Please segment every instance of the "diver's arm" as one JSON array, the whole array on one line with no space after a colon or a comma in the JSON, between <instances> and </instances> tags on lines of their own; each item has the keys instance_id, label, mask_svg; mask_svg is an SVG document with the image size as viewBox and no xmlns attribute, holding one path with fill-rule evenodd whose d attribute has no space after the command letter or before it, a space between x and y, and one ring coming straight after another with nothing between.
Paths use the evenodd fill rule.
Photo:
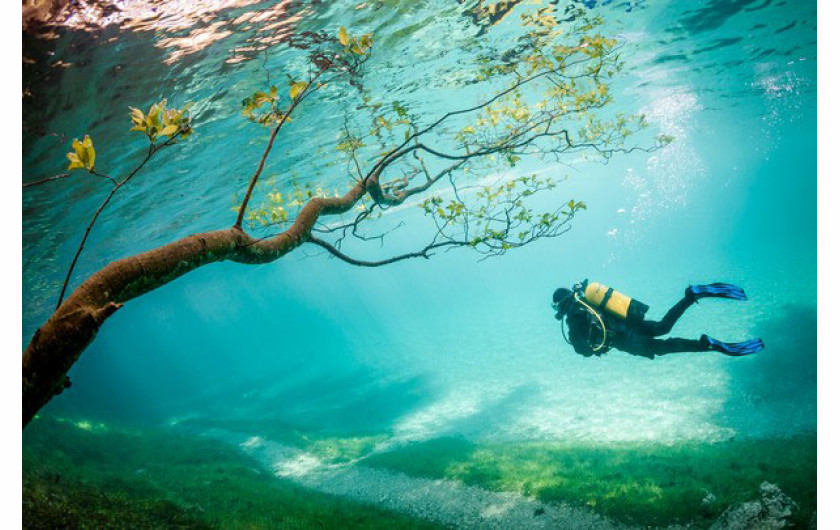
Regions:
<instances>
[{"instance_id":1,"label":"diver's arm","mask_svg":"<svg viewBox=\"0 0 840 530\"><path fill-rule=\"evenodd\" d=\"M572 342L573 347L576 353L586 356L590 356L594 353L591 347L587 343L579 342Z\"/></svg>"},{"instance_id":2,"label":"diver's arm","mask_svg":"<svg viewBox=\"0 0 840 530\"><path fill-rule=\"evenodd\" d=\"M589 321L585 314L579 313L575 314L569 314L566 319L569 329L569 341L573 347L576 353L588 356L593 353L589 345Z\"/></svg>"}]
</instances>

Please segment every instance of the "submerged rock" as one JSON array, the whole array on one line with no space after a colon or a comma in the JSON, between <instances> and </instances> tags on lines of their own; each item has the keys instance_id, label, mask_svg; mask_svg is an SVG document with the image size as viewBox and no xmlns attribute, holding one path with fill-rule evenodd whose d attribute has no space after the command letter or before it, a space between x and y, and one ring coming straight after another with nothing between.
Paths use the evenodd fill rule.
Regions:
<instances>
[{"instance_id":1,"label":"submerged rock","mask_svg":"<svg viewBox=\"0 0 840 530\"><path fill-rule=\"evenodd\" d=\"M797 507L796 503L777 486L765 481L760 486L761 499L759 500L731 506L722 514L711 528L711 530L738 529L770 529L783 528L789 525L788 519Z\"/></svg>"}]
</instances>

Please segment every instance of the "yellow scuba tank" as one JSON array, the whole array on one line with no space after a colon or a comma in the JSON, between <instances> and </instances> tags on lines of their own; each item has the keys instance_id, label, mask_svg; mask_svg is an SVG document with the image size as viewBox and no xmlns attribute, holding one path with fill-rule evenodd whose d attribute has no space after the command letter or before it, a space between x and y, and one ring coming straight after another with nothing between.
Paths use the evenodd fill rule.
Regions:
<instances>
[{"instance_id":1,"label":"yellow scuba tank","mask_svg":"<svg viewBox=\"0 0 840 530\"><path fill-rule=\"evenodd\" d=\"M650 307L638 301L605 285L598 283L589 283L585 280L581 285L584 299L594 307L604 312L604 310L617 317L632 322L643 320L645 314Z\"/></svg>"}]
</instances>

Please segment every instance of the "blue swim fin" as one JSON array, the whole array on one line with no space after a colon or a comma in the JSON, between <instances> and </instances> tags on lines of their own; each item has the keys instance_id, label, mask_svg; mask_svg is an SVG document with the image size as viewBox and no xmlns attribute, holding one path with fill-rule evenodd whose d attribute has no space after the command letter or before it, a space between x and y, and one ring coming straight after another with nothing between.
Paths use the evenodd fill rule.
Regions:
<instances>
[{"instance_id":1,"label":"blue swim fin","mask_svg":"<svg viewBox=\"0 0 840 530\"><path fill-rule=\"evenodd\" d=\"M708 345L709 349L714 350L729 356L743 356L756 353L764 349L765 345L761 339L752 339L737 343L730 343L722 342L703 334L700 340L704 343Z\"/></svg>"},{"instance_id":2,"label":"blue swim fin","mask_svg":"<svg viewBox=\"0 0 840 530\"><path fill-rule=\"evenodd\" d=\"M734 285L725 283L714 283L705 285L690 285L686 290L686 295L690 295L697 299L709 297L713 297L726 298L744 301L748 300L744 290Z\"/></svg>"}]
</instances>

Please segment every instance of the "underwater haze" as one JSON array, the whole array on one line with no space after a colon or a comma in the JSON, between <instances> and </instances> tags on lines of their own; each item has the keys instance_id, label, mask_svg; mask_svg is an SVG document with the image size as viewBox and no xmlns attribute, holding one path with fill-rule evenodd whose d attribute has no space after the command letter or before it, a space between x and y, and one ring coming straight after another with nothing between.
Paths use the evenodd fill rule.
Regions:
<instances>
[{"instance_id":1,"label":"underwater haze","mask_svg":"<svg viewBox=\"0 0 840 530\"><path fill-rule=\"evenodd\" d=\"M491 176L501 179L538 173L560 181L540 199L545 205L584 201L568 232L489 258L463 248L376 268L354 267L309 244L266 266L225 262L205 266L124 305L106 323L69 373L73 385L48 403L23 433L24 526L163 527L502 527L620 528L624 526L745 528L750 524L816 527L817 332L816 1L757 0L677 2L590 0L571 4L605 20L603 32L621 39L624 69L611 80L612 112L646 115L651 134L673 136L673 141L651 152L616 154L606 163L581 157L533 159L513 168L503 162ZM364 80L386 104L397 99L426 121L490 95L488 86L464 81L478 53L515 36L531 2L478 2L128 1L106 8L94 1L24 26L23 181L64 173L71 140L89 134L96 144L97 168L122 176L136 165L148 146L130 127L128 106L144 109L165 97L175 108L192 101L194 135L161 154L119 192L95 224L70 280L69 292L104 265L192 234L229 227L270 134L241 116L243 98L304 71L296 41L315 31L371 33L375 42ZM604 356L580 357L564 339L550 306L552 292L585 279L601 282L650 305L649 318L659 319L693 283L728 282L744 287L749 301L706 299L691 307L670 335L694 339L705 333L730 343L760 336L767 349L742 359L712 352L675 354L651 360L614 350ZM110 189L102 180L85 174L23 191L23 348L54 311L64 277L92 215ZM335 89L333 99L301 106L278 137L251 205L293 181L345 190L348 170L337 149L343 124L360 103L352 88ZM412 206L387 212L385 241L349 248L365 259L383 259L425 243ZM745 502L758 506L760 522L745 515Z\"/></svg>"}]
</instances>

